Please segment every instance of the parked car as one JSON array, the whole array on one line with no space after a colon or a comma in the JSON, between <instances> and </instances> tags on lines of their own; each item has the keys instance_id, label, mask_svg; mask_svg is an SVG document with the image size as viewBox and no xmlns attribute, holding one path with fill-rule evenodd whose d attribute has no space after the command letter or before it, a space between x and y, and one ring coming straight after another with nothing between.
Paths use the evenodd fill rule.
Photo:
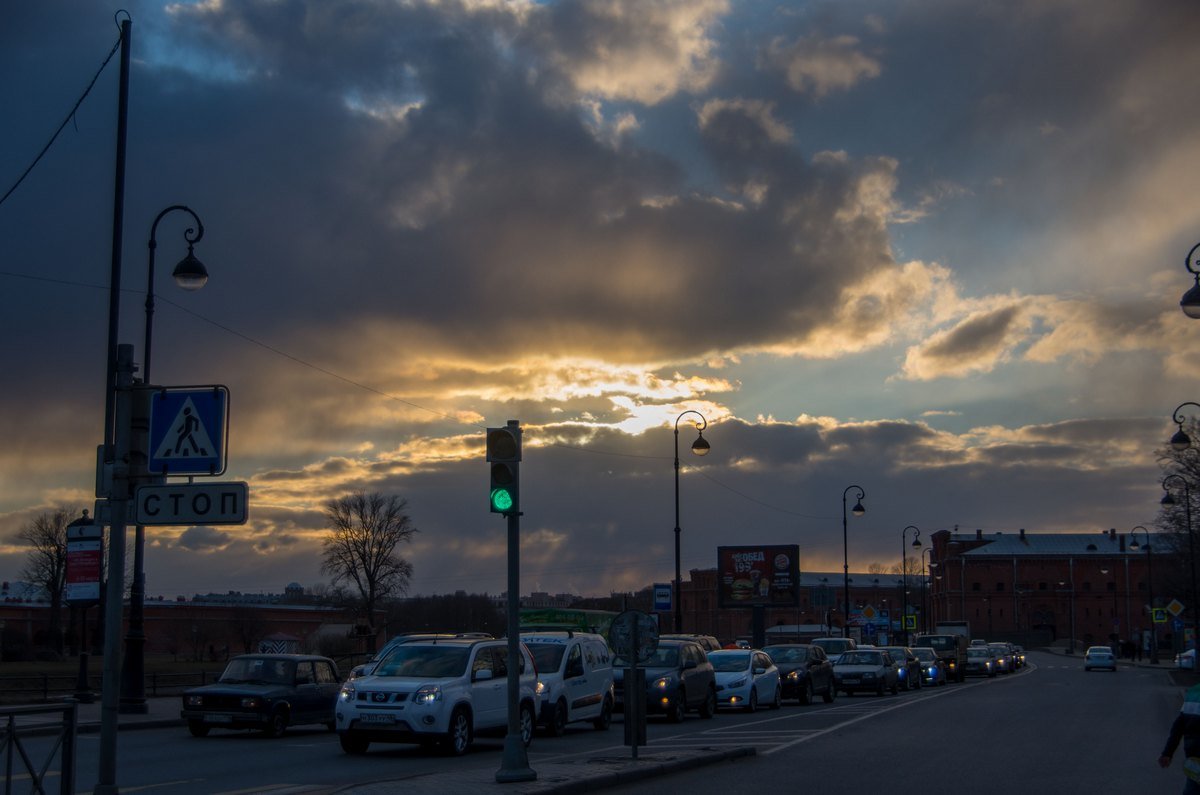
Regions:
<instances>
[{"instance_id":1,"label":"parked car","mask_svg":"<svg viewBox=\"0 0 1200 795\"><path fill-rule=\"evenodd\" d=\"M996 661L995 666L999 674L1008 674L1015 671L1015 664L1014 655L1010 646L1004 642L993 642L986 645L992 651Z\"/></svg>"},{"instance_id":2,"label":"parked car","mask_svg":"<svg viewBox=\"0 0 1200 795\"><path fill-rule=\"evenodd\" d=\"M922 667L913 650L907 647L899 646L887 646L882 648L889 653L898 666L899 687L905 690L918 689L922 686Z\"/></svg>"},{"instance_id":3,"label":"parked car","mask_svg":"<svg viewBox=\"0 0 1200 795\"><path fill-rule=\"evenodd\" d=\"M508 724L508 641L503 639L450 638L411 641L397 646L377 664L372 673L346 682L341 688L336 711L337 730L343 750L349 754L364 754L372 742L417 743L428 747L440 744L447 753L457 756L467 753L476 735L487 733L504 734ZM532 739L538 707L536 668L528 649L520 644L518 705L521 739L527 747Z\"/></svg>"},{"instance_id":4,"label":"parked car","mask_svg":"<svg viewBox=\"0 0 1200 795\"><path fill-rule=\"evenodd\" d=\"M677 639L660 639L657 650L653 658L639 665L645 672L647 714L665 714L671 722L681 722L688 710L696 710L701 717L711 718L716 714L717 698L715 674L704 649L694 641ZM616 704L620 710L624 705L624 677L629 663L616 656L613 661Z\"/></svg>"},{"instance_id":5,"label":"parked car","mask_svg":"<svg viewBox=\"0 0 1200 795\"><path fill-rule=\"evenodd\" d=\"M779 644L764 647L763 651L771 657L780 672L783 699L797 699L802 704L810 704L816 695L820 694L826 703L830 703L835 699L837 690L834 684L832 664L822 648L809 644Z\"/></svg>"},{"instance_id":6,"label":"parked car","mask_svg":"<svg viewBox=\"0 0 1200 795\"><path fill-rule=\"evenodd\" d=\"M1086 651L1084 657L1084 667L1085 671L1089 671L1093 669L1102 668L1116 672L1117 668L1116 659L1110 647L1097 645L1089 647Z\"/></svg>"},{"instance_id":7,"label":"parked car","mask_svg":"<svg viewBox=\"0 0 1200 795\"><path fill-rule=\"evenodd\" d=\"M854 639L842 637L823 637L812 640L810 644L820 647L825 653L832 660L845 651L856 648L858 645Z\"/></svg>"},{"instance_id":8,"label":"parked car","mask_svg":"<svg viewBox=\"0 0 1200 795\"><path fill-rule=\"evenodd\" d=\"M836 688L849 695L857 691L865 691L883 695L885 690L895 694L899 692L897 665L887 652L881 649L855 649L844 652L832 661Z\"/></svg>"},{"instance_id":9,"label":"parked car","mask_svg":"<svg viewBox=\"0 0 1200 795\"><path fill-rule=\"evenodd\" d=\"M375 666L396 646L418 640L458 638L492 638L493 636L487 633L477 632L465 632L463 633L405 633L392 638L367 662L355 666L350 670L349 678L354 679L372 672Z\"/></svg>"},{"instance_id":10,"label":"parked car","mask_svg":"<svg viewBox=\"0 0 1200 795\"><path fill-rule=\"evenodd\" d=\"M522 632L521 638L528 648L536 665L540 703L539 723L551 736L562 736L568 723L590 720L597 730L607 730L610 726L614 707L612 654L603 635L567 631L562 632Z\"/></svg>"},{"instance_id":11,"label":"parked car","mask_svg":"<svg viewBox=\"0 0 1200 795\"><path fill-rule=\"evenodd\" d=\"M987 676L992 679L998 675L994 653L989 647L985 646L972 646L967 649L966 663L964 669L964 674L968 676L976 675Z\"/></svg>"},{"instance_id":12,"label":"parked car","mask_svg":"<svg viewBox=\"0 0 1200 795\"><path fill-rule=\"evenodd\" d=\"M922 684L934 686L943 685L948 683L946 666L939 657L934 649L927 647L917 647L912 649L920 664Z\"/></svg>"},{"instance_id":13,"label":"parked car","mask_svg":"<svg viewBox=\"0 0 1200 795\"><path fill-rule=\"evenodd\" d=\"M706 652L719 650L723 648L718 639L714 636L694 633L670 633L660 635L660 640L666 639L685 640L689 640L698 643Z\"/></svg>"},{"instance_id":14,"label":"parked car","mask_svg":"<svg viewBox=\"0 0 1200 795\"><path fill-rule=\"evenodd\" d=\"M765 703L772 709L780 709L782 694L779 671L769 655L760 650L746 649L713 651L707 655L714 671L717 691L718 707L742 708L752 713L756 711L760 703Z\"/></svg>"},{"instance_id":15,"label":"parked car","mask_svg":"<svg viewBox=\"0 0 1200 795\"><path fill-rule=\"evenodd\" d=\"M1017 669L1022 668L1026 665L1027 659L1024 648L1020 645L1012 644L1012 648Z\"/></svg>"},{"instance_id":16,"label":"parked car","mask_svg":"<svg viewBox=\"0 0 1200 795\"><path fill-rule=\"evenodd\" d=\"M259 729L268 737L279 737L290 726L321 723L333 731L335 706L341 681L334 661L322 656L290 654L251 654L232 658L216 683L188 690L183 694L181 715L194 737L205 737L212 728Z\"/></svg>"}]
</instances>

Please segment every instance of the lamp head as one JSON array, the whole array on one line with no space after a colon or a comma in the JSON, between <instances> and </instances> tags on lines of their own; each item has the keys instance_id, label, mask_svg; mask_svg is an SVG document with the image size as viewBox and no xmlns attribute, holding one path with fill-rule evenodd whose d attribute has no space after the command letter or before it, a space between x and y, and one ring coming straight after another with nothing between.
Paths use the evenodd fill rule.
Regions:
<instances>
[{"instance_id":1,"label":"lamp head","mask_svg":"<svg viewBox=\"0 0 1200 795\"><path fill-rule=\"evenodd\" d=\"M194 256L192 244L189 244L187 256L177 264L172 275L178 286L184 290L193 291L200 289L207 283L209 277L206 267Z\"/></svg>"},{"instance_id":2,"label":"lamp head","mask_svg":"<svg viewBox=\"0 0 1200 795\"><path fill-rule=\"evenodd\" d=\"M699 456L705 456L710 450L710 445L703 437L700 431L698 437L693 443L691 447L693 453Z\"/></svg>"},{"instance_id":3,"label":"lamp head","mask_svg":"<svg viewBox=\"0 0 1200 795\"><path fill-rule=\"evenodd\" d=\"M865 513L865 509L860 500L858 500L854 506L851 511L852 515L859 517Z\"/></svg>"},{"instance_id":4,"label":"lamp head","mask_svg":"<svg viewBox=\"0 0 1200 795\"><path fill-rule=\"evenodd\" d=\"M1183 295L1180 302L1181 309L1189 318L1200 319L1200 276L1198 276L1196 284Z\"/></svg>"},{"instance_id":5,"label":"lamp head","mask_svg":"<svg viewBox=\"0 0 1200 795\"><path fill-rule=\"evenodd\" d=\"M1176 502L1172 495L1170 491L1167 491L1161 499L1159 504L1166 506L1172 506L1176 504Z\"/></svg>"},{"instance_id":6,"label":"lamp head","mask_svg":"<svg viewBox=\"0 0 1200 795\"><path fill-rule=\"evenodd\" d=\"M1176 451L1181 452L1187 449L1191 446L1191 441L1189 436L1181 428L1170 438L1170 446Z\"/></svg>"}]
</instances>

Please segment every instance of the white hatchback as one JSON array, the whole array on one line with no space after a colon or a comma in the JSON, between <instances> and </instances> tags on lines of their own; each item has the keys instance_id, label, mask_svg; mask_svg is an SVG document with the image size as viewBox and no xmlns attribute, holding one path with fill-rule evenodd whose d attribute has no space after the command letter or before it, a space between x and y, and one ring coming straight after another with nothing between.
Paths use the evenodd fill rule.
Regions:
<instances>
[{"instance_id":1,"label":"white hatchback","mask_svg":"<svg viewBox=\"0 0 1200 795\"><path fill-rule=\"evenodd\" d=\"M508 640L461 639L417 641L399 645L378 662L372 673L344 683L336 705L336 727L343 750L350 754L364 754L371 742L416 743L429 746L440 744L449 755L465 755L477 734L487 733L504 734L508 724L508 698L507 694ZM527 747L532 737L538 705L536 668L528 650L522 643L520 665L519 722L522 741Z\"/></svg>"},{"instance_id":2,"label":"white hatchback","mask_svg":"<svg viewBox=\"0 0 1200 795\"><path fill-rule=\"evenodd\" d=\"M611 651L603 635L565 631L523 632L521 637L535 660L538 673L538 692L541 704L539 722L552 736L562 736L568 723L590 720L598 731L610 728L614 704L614 680Z\"/></svg>"},{"instance_id":3,"label":"white hatchback","mask_svg":"<svg viewBox=\"0 0 1200 795\"><path fill-rule=\"evenodd\" d=\"M760 703L767 704L773 709L780 709L782 695L778 668L766 653L757 650L735 649L709 652L708 658L713 667L716 681L718 706L745 709L754 713Z\"/></svg>"}]
</instances>

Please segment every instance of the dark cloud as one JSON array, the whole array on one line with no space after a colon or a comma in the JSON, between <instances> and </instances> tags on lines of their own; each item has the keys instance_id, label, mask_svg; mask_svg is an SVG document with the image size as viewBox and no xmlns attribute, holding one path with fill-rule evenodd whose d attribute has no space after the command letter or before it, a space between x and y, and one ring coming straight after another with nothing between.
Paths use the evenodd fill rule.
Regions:
<instances>
[{"instance_id":1,"label":"dark cloud","mask_svg":"<svg viewBox=\"0 0 1200 795\"><path fill-rule=\"evenodd\" d=\"M232 539L229 534L210 526L194 526L184 531L179 537L177 542L177 546L196 552L207 552L221 549L229 545Z\"/></svg>"}]
</instances>

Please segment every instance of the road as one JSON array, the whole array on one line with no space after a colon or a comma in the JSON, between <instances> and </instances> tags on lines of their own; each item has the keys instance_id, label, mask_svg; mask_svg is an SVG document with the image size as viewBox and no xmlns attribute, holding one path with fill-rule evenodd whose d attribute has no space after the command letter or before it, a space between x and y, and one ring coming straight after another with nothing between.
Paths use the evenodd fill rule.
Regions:
<instances>
[{"instance_id":1,"label":"road","mask_svg":"<svg viewBox=\"0 0 1200 795\"><path fill-rule=\"evenodd\" d=\"M652 719L648 728L649 748L722 748L754 746L756 757L644 782L612 792L696 793L745 788L747 780L771 789L811 784L824 795L862 791L863 785L882 786L889 794L912 793L1110 792L1175 793L1182 789L1181 753L1170 771L1161 771L1154 762L1180 701L1181 691L1163 671L1123 668L1117 673L1083 671L1081 659L1033 652L1028 668L1009 676L891 696L839 696L835 703L745 713L723 713L711 721L691 716L679 726ZM192 738L181 728L121 732L117 778L122 792L174 795L259 792L292 793L325 791L345 784L410 777L466 765L494 771L500 767L502 741L482 738L465 758L450 759L408 745L374 746L364 758L342 754L335 735L319 728L290 730L282 739L270 740L248 732L214 732L207 738ZM619 716L610 732L597 732L585 723L572 726L563 738L536 737L529 754L531 768L552 758L626 755ZM90 793L97 771L98 735L80 735L76 791Z\"/></svg>"}]
</instances>

